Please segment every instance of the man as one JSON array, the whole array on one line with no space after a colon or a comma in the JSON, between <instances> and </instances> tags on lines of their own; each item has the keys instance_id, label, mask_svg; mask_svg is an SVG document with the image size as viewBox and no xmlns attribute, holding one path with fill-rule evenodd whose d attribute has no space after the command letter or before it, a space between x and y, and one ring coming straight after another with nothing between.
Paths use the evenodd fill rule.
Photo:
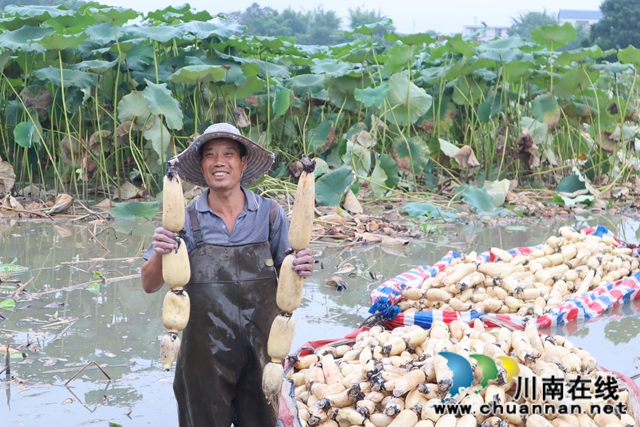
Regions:
<instances>
[{"instance_id":1,"label":"man","mask_svg":"<svg viewBox=\"0 0 640 427\"><path fill-rule=\"evenodd\" d=\"M185 288L190 297L191 307L189 322L183 333L180 351L177 359L174 390L178 404L180 427L228 427L233 423L235 427L276 426L278 406L267 401L261 387L263 367L268 363L267 340L272 321L279 312L275 302L277 282L276 276L288 248L288 221L282 208L274 202L255 194L244 187L264 175L273 163L274 155L245 137L231 124L222 123L212 125L188 148L177 157L180 176L187 181L209 189L186 208L184 238L189 254L192 278ZM156 292L163 286L162 271L162 255L176 249L176 235L160 226L155 231L152 244L145 254L146 263L142 267L142 287L147 293ZM298 252L293 268L301 277L309 277L314 266L309 248Z\"/></svg>"}]
</instances>

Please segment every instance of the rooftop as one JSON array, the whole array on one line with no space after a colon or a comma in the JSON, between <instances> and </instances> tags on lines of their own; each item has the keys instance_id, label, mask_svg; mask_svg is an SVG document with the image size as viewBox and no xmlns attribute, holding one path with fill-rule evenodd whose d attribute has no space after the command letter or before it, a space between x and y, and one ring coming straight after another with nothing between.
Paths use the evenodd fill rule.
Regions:
<instances>
[{"instance_id":1,"label":"rooftop","mask_svg":"<svg viewBox=\"0 0 640 427\"><path fill-rule=\"evenodd\" d=\"M595 11L585 10L564 10L559 10L558 19L577 19L596 20L602 19L603 16L600 10Z\"/></svg>"}]
</instances>

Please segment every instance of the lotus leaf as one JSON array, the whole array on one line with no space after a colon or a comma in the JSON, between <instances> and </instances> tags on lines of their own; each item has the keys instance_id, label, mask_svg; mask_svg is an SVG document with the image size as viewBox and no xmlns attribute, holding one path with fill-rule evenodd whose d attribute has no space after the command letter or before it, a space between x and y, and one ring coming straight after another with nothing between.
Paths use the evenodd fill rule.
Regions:
<instances>
[{"instance_id":1,"label":"lotus leaf","mask_svg":"<svg viewBox=\"0 0 640 427\"><path fill-rule=\"evenodd\" d=\"M342 166L320 177L316 183L315 189L317 202L321 206L338 206L343 196L347 190L355 181L355 176L353 171L346 165L342 165Z\"/></svg>"},{"instance_id":2,"label":"lotus leaf","mask_svg":"<svg viewBox=\"0 0 640 427\"><path fill-rule=\"evenodd\" d=\"M210 65L194 65L190 66L186 66L181 68L172 75L170 79L173 83L192 84L200 82L215 82L220 81L225 77L226 71L223 67Z\"/></svg>"},{"instance_id":3,"label":"lotus leaf","mask_svg":"<svg viewBox=\"0 0 640 427\"><path fill-rule=\"evenodd\" d=\"M398 44L392 47L388 52L388 58L385 64L384 72L390 75L399 71L406 67L409 68L413 62L418 51L416 46Z\"/></svg>"},{"instance_id":4,"label":"lotus leaf","mask_svg":"<svg viewBox=\"0 0 640 427\"><path fill-rule=\"evenodd\" d=\"M415 123L419 117L425 114L430 109L432 102L432 97L423 90L410 81L405 73L399 73L391 76L388 81L389 87L386 99L391 109L385 113L385 119L390 122L400 125L409 125Z\"/></svg>"},{"instance_id":5,"label":"lotus leaf","mask_svg":"<svg viewBox=\"0 0 640 427\"><path fill-rule=\"evenodd\" d=\"M82 42L86 40L88 36L86 34L66 35L56 33L52 33L45 36L39 39L33 40L32 43L36 43L41 45L48 49L52 50L61 51L67 49L74 49L78 47Z\"/></svg>"},{"instance_id":6,"label":"lotus leaf","mask_svg":"<svg viewBox=\"0 0 640 427\"><path fill-rule=\"evenodd\" d=\"M389 33L385 33L384 38L389 41L393 43L399 41L406 45L421 45L425 44L429 45L437 40L437 35L429 33L417 33L405 35L400 35L394 32Z\"/></svg>"},{"instance_id":7,"label":"lotus leaf","mask_svg":"<svg viewBox=\"0 0 640 427\"><path fill-rule=\"evenodd\" d=\"M395 188L398 184L399 180L399 176L398 165L391 155L387 154L380 154L378 157L378 162L377 162L384 171L387 178L386 179L385 184L387 188Z\"/></svg>"},{"instance_id":8,"label":"lotus leaf","mask_svg":"<svg viewBox=\"0 0 640 427\"><path fill-rule=\"evenodd\" d=\"M353 169L358 177L362 179L368 177L372 162L371 156L371 152L366 148L358 144L351 141L347 141L346 146L346 151L342 158L343 163Z\"/></svg>"},{"instance_id":9,"label":"lotus leaf","mask_svg":"<svg viewBox=\"0 0 640 427\"><path fill-rule=\"evenodd\" d=\"M15 142L19 145L25 148L31 148L34 137L35 127L32 122L21 122L14 128L13 133Z\"/></svg>"},{"instance_id":10,"label":"lotus leaf","mask_svg":"<svg viewBox=\"0 0 640 427\"><path fill-rule=\"evenodd\" d=\"M159 118L155 117L152 125L143 132L143 136L146 140L151 142L153 149L161 159L169 157L169 150L171 139L171 134Z\"/></svg>"},{"instance_id":11,"label":"lotus leaf","mask_svg":"<svg viewBox=\"0 0 640 427\"><path fill-rule=\"evenodd\" d=\"M303 75L298 75L290 79L286 84L289 88L290 87L297 96L302 96L310 94L314 94L324 89L324 78L322 75L312 74L301 74Z\"/></svg>"},{"instance_id":12,"label":"lotus leaf","mask_svg":"<svg viewBox=\"0 0 640 427\"><path fill-rule=\"evenodd\" d=\"M160 43L165 43L173 39L179 39L185 34L184 30L178 27L167 25L163 25L155 27L132 25L125 27L125 34L126 34L156 41Z\"/></svg>"},{"instance_id":13,"label":"lotus leaf","mask_svg":"<svg viewBox=\"0 0 640 427\"><path fill-rule=\"evenodd\" d=\"M182 121L183 115L178 102L167 88L166 83L160 84L155 84L146 80L147 87L142 92L143 96L147 99L149 108L154 114L161 115L164 117L169 128L177 130L181 129L183 124Z\"/></svg>"},{"instance_id":14,"label":"lotus leaf","mask_svg":"<svg viewBox=\"0 0 640 427\"><path fill-rule=\"evenodd\" d=\"M314 59L314 65L311 66L311 72L315 74L324 74L328 75L332 77L339 77L347 75L352 69L352 65L347 63L339 62L333 59L320 60Z\"/></svg>"},{"instance_id":15,"label":"lotus leaf","mask_svg":"<svg viewBox=\"0 0 640 427\"><path fill-rule=\"evenodd\" d=\"M114 207L109 212L110 214L119 219L124 220L130 220L138 218L148 220L153 219L158 212L159 206L159 202L155 201L153 202L130 202L116 203Z\"/></svg>"},{"instance_id":16,"label":"lotus leaf","mask_svg":"<svg viewBox=\"0 0 640 427\"><path fill-rule=\"evenodd\" d=\"M110 24L118 26L121 26L127 22L138 17L139 13L131 9L118 7L89 7L86 12L95 18L96 21Z\"/></svg>"},{"instance_id":17,"label":"lotus leaf","mask_svg":"<svg viewBox=\"0 0 640 427\"><path fill-rule=\"evenodd\" d=\"M546 46L553 50L557 50L571 41L576 40L577 34L575 27L571 23L565 22L563 26L557 25L543 25L534 28L531 33L531 37L535 42Z\"/></svg>"},{"instance_id":18,"label":"lotus leaf","mask_svg":"<svg viewBox=\"0 0 640 427\"><path fill-rule=\"evenodd\" d=\"M454 219L459 218L457 214L447 211L443 208L432 204L428 202L422 203L407 203L400 209L404 211L409 215L413 217L427 216L427 217L435 219Z\"/></svg>"},{"instance_id":19,"label":"lotus leaf","mask_svg":"<svg viewBox=\"0 0 640 427\"><path fill-rule=\"evenodd\" d=\"M559 122L560 116L560 110L555 96L550 93L546 93L539 96L531 102L533 116L540 122L544 123L549 128L555 128Z\"/></svg>"},{"instance_id":20,"label":"lotus leaf","mask_svg":"<svg viewBox=\"0 0 640 427\"><path fill-rule=\"evenodd\" d=\"M636 68L640 68L640 49L634 47L630 45L628 47L618 52L618 58L621 62L626 64L630 63L634 65Z\"/></svg>"},{"instance_id":21,"label":"lotus leaf","mask_svg":"<svg viewBox=\"0 0 640 427\"><path fill-rule=\"evenodd\" d=\"M82 32L86 29L92 26L95 22L93 18L87 15L76 14L70 15L62 15L50 18L46 20L46 23L52 27L57 33L66 34L78 34Z\"/></svg>"},{"instance_id":22,"label":"lotus leaf","mask_svg":"<svg viewBox=\"0 0 640 427\"><path fill-rule=\"evenodd\" d=\"M370 185L375 197L381 198L385 196L390 189L391 188L386 186L387 177L386 173L379 162L376 162L370 178Z\"/></svg>"},{"instance_id":23,"label":"lotus leaf","mask_svg":"<svg viewBox=\"0 0 640 427\"><path fill-rule=\"evenodd\" d=\"M64 81L64 87L69 87L74 86L80 88L89 88L95 85L97 78L97 74L89 73L82 71L64 69L62 73L60 69L49 66L49 67L34 71L34 75L39 79L48 81L57 86L62 86Z\"/></svg>"},{"instance_id":24,"label":"lotus leaf","mask_svg":"<svg viewBox=\"0 0 640 427\"><path fill-rule=\"evenodd\" d=\"M365 107L368 108L374 105L379 108L382 104L386 98L390 86L386 82L376 87L370 87L362 89L358 88L354 89L354 96L357 101L362 102Z\"/></svg>"},{"instance_id":25,"label":"lotus leaf","mask_svg":"<svg viewBox=\"0 0 640 427\"><path fill-rule=\"evenodd\" d=\"M429 150L425 141L418 137L412 138L405 138L399 137L393 140L393 148L392 155L397 164L399 169L417 176L424 170L429 160Z\"/></svg>"},{"instance_id":26,"label":"lotus leaf","mask_svg":"<svg viewBox=\"0 0 640 427\"><path fill-rule=\"evenodd\" d=\"M143 92L134 91L122 97L118 105L118 118L120 122L132 121L141 118L143 124L151 114L151 110L149 109L148 102L142 93Z\"/></svg>"},{"instance_id":27,"label":"lotus leaf","mask_svg":"<svg viewBox=\"0 0 640 427\"><path fill-rule=\"evenodd\" d=\"M21 28L13 31L6 31L0 34L0 47L13 50L15 51L20 50L27 52L46 52L46 48L40 44L32 43L33 40L37 40L47 35L52 34L54 30L50 28L46 28L29 26L25 26Z\"/></svg>"}]
</instances>

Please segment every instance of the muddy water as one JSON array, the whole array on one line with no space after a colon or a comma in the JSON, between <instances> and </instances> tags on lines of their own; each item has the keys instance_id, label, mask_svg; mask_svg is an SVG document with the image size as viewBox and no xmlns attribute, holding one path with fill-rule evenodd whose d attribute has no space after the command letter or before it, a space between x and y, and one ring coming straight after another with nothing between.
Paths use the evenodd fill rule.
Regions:
<instances>
[{"instance_id":1,"label":"muddy water","mask_svg":"<svg viewBox=\"0 0 640 427\"><path fill-rule=\"evenodd\" d=\"M140 289L139 269L143 262L140 256L149 243L155 223L118 222L105 225L19 222L3 221L0 225L0 263L14 262L30 270L11 276L24 282L32 279L25 289L33 298L21 298L13 311L0 310L7 319L0 322L0 346L21 347L26 357L11 358L11 374L23 381L0 382L0 417L3 425L62 427L93 424L103 426L115 423L125 426L158 425L177 425L171 373L162 372L158 354L158 342L164 331L160 318L163 292L147 295ZM539 244L562 225L569 224L579 227L602 224L613 230L624 240L635 242L639 223L627 217L585 217L566 221L528 221L517 227L485 227L477 225L450 225L435 228L423 239L404 248L391 250L375 246L342 246L338 244L315 244L313 248L318 262L313 278L307 280L302 307L294 313L298 324L293 346L297 348L309 340L339 337L356 328L368 315L368 294L386 279L419 265L433 264L449 250L481 252L492 245L505 248ZM598 320L585 325L569 325L553 332L572 336L574 342L592 352L603 366L631 376L639 371L640 363L634 359L639 355L640 303L619 308ZM341 274L349 288L342 292L325 286L326 280L340 270L348 272ZM4 283L0 291L0 301L12 294L13 287ZM95 233L105 249L91 239ZM103 368L103 373L91 361Z\"/></svg>"}]
</instances>

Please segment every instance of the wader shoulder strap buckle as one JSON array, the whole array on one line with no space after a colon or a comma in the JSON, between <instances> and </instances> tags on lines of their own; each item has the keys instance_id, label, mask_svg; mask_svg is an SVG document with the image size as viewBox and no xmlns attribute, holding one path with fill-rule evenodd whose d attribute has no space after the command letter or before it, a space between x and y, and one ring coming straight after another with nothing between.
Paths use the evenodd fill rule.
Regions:
<instances>
[{"instance_id":1,"label":"wader shoulder strap buckle","mask_svg":"<svg viewBox=\"0 0 640 427\"><path fill-rule=\"evenodd\" d=\"M200 227L195 210L192 205L187 205L187 211L189 215L192 230L194 234L194 237L196 241L196 245L202 243L203 241L202 235Z\"/></svg>"}]
</instances>

